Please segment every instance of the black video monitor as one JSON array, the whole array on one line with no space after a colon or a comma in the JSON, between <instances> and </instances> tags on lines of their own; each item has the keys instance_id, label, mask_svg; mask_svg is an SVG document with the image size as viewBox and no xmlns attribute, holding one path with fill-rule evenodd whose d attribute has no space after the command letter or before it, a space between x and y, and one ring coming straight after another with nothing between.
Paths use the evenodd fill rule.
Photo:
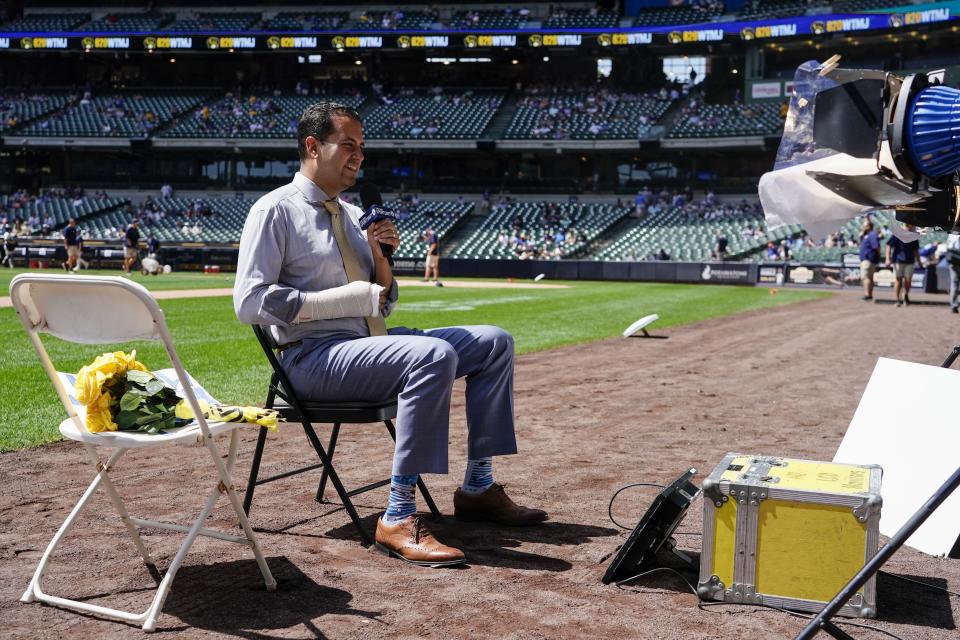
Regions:
<instances>
[{"instance_id":1,"label":"black video monitor","mask_svg":"<svg viewBox=\"0 0 960 640\"><path fill-rule=\"evenodd\" d=\"M603 584L624 580L633 576L652 560L664 547L683 518L692 502L700 494L700 489L690 482L697 470L692 468L682 474L673 482L661 491L614 557L602 579Z\"/></svg>"}]
</instances>

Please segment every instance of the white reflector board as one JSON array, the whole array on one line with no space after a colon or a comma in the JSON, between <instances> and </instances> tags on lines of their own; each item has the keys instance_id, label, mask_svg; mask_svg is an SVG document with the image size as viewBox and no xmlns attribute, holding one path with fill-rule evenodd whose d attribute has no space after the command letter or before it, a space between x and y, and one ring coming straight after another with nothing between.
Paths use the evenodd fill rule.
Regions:
<instances>
[{"instance_id":1,"label":"white reflector board","mask_svg":"<svg viewBox=\"0 0 960 640\"><path fill-rule=\"evenodd\" d=\"M659 319L658 314L652 314L644 317L631 324L623 333L623 337L629 337L639 332L644 330L650 324Z\"/></svg>"},{"instance_id":2,"label":"white reflector board","mask_svg":"<svg viewBox=\"0 0 960 640\"><path fill-rule=\"evenodd\" d=\"M906 522L960 466L960 422L957 418L956 404L960 391L960 371L884 358L880 357L848 429L834 457L833 462L880 465L883 470L881 493L883 500L879 532L888 537L894 535ZM960 489L952 494L907 541L907 545L927 554L942 556L949 554L960 535Z\"/></svg>"}]
</instances>

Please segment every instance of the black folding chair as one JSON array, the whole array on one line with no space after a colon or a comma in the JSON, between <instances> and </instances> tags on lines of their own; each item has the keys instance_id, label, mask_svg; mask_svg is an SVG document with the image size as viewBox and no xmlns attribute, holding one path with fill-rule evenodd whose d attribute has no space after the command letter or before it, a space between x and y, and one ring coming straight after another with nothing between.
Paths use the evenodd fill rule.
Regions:
<instances>
[{"instance_id":1,"label":"black folding chair","mask_svg":"<svg viewBox=\"0 0 960 640\"><path fill-rule=\"evenodd\" d=\"M362 523L350 497L390 484L389 478L349 491L345 489L332 462L341 425L383 422L394 442L396 438L392 420L397 416L397 404L395 399L378 402L324 402L302 401L292 391L292 387L276 356L274 342L263 326L254 325L253 330L273 370L270 382L265 407L276 409L287 422L299 422L321 462L258 479L259 470L268 430L262 426L259 433L243 504L244 511L249 514L256 486L316 469L323 468L316 496L318 502L325 502L324 494L328 477L365 544L372 544L372 539ZM328 445L325 450L313 427L313 423L334 423ZM421 477L417 483L421 493L433 516L437 518L441 515Z\"/></svg>"}]
</instances>

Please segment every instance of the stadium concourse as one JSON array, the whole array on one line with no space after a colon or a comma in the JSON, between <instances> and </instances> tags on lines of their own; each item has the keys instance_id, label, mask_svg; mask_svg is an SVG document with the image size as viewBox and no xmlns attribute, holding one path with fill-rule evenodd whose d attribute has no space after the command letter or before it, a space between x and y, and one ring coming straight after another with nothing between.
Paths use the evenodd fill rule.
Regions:
<instances>
[{"instance_id":1,"label":"stadium concourse","mask_svg":"<svg viewBox=\"0 0 960 640\"><path fill-rule=\"evenodd\" d=\"M850 294L671 328L666 341L619 338L519 356L515 372L521 454L498 462L498 470L520 497L550 510L552 520L542 527L511 530L483 524L466 527L447 516L434 527L444 540L468 550L469 567L463 570L426 570L392 560L363 547L342 508L314 502L315 484L295 479L260 487L252 515L265 555L280 586L275 593L264 592L254 562L242 550L214 542L200 544L181 569L159 622L158 633L184 638L270 637L283 638L633 638L657 640L711 640L722 638L792 639L805 622L782 612L736 605L698 609L696 595L675 575L658 572L622 589L599 582L612 554L627 535L607 518L607 504L614 489L631 482L666 483L691 466L701 470L697 482L731 450L823 460L831 460L879 355L938 365L957 335L935 306L910 307L909 322L891 322L892 307L859 304ZM0 500L0 612L6 637L141 638L141 629L18 600L41 551L88 479L84 473L49 473L53 469L83 469L83 450L66 442L0 456L5 489ZM142 607L153 579L137 564L135 553L103 497L71 534L76 551L57 557L58 567L48 578L48 591L77 593L135 609ZM879 619L862 621L903 638L955 639L960 600L943 593L881 574L878 585ZM136 512L160 505L174 518L191 502L202 449L186 448L170 469L142 455L126 468L125 494ZM378 428L356 428L343 433L338 449L340 475L351 485L370 481L370 468L388 469L391 451ZM936 558L905 548L884 568L888 572L960 592L960 565L954 560ZM303 432L289 424L272 442L264 468L276 471L307 462ZM613 510L618 521L634 524L655 493L639 487L621 495ZM465 423L461 387L453 394L451 465L463 468ZM702 503L698 500L680 527L679 547L698 558ZM428 476L428 482L443 514L452 515L452 498L459 476ZM363 521L372 528L384 497L376 493L356 500ZM147 544L163 559L176 548L173 535L152 531ZM243 433L239 468L246 470L256 437L253 428ZM228 528L235 523L227 506L215 511L211 526ZM876 632L843 626L856 637L876 637ZM157 483L161 471L172 472L177 481Z\"/></svg>"}]
</instances>

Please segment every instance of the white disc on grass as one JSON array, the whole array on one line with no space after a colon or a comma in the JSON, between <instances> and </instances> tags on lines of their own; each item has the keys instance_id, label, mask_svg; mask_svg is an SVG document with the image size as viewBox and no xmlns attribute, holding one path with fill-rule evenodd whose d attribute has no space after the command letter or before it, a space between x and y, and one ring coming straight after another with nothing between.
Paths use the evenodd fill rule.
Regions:
<instances>
[{"instance_id":1,"label":"white disc on grass","mask_svg":"<svg viewBox=\"0 0 960 640\"><path fill-rule=\"evenodd\" d=\"M534 279L534 281L539 281L545 278L545 273L539 273Z\"/></svg>"},{"instance_id":2,"label":"white disc on grass","mask_svg":"<svg viewBox=\"0 0 960 640\"><path fill-rule=\"evenodd\" d=\"M647 326L659 319L658 314L650 314L638 320L629 326L623 333L623 337L629 337L639 332L644 331Z\"/></svg>"}]
</instances>

